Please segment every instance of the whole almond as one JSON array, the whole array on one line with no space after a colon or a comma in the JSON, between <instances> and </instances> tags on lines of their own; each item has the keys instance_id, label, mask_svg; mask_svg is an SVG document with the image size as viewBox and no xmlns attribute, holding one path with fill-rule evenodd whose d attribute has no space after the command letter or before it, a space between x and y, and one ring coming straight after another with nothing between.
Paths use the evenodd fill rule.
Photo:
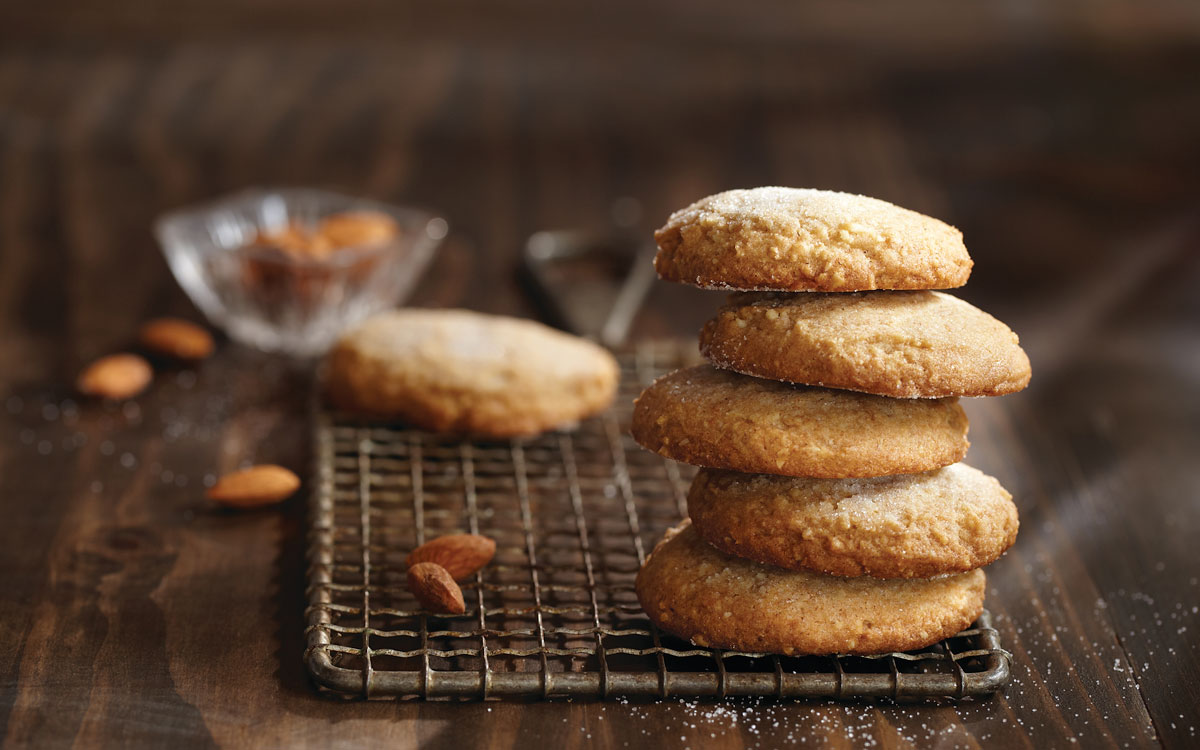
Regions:
<instances>
[{"instance_id":1,"label":"whole almond","mask_svg":"<svg viewBox=\"0 0 1200 750\"><path fill-rule=\"evenodd\" d=\"M189 360L199 360L210 356L215 348L213 338L207 330L189 321L173 318L160 318L149 321L142 326L139 333L139 342L147 349L159 354Z\"/></svg>"},{"instance_id":2,"label":"whole almond","mask_svg":"<svg viewBox=\"0 0 1200 750\"><path fill-rule=\"evenodd\" d=\"M255 246L274 248L292 259L320 259L326 257L334 248L328 239L318 232L312 232L298 223L292 223L274 231L262 232L258 234L251 244Z\"/></svg>"},{"instance_id":3,"label":"whole almond","mask_svg":"<svg viewBox=\"0 0 1200 750\"><path fill-rule=\"evenodd\" d=\"M408 586L423 608L435 613L444 614L464 614L465 604L461 589L446 569L436 563L424 562L409 567L407 574Z\"/></svg>"},{"instance_id":4,"label":"whole almond","mask_svg":"<svg viewBox=\"0 0 1200 750\"><path fill-rule=\"evenodd\" d=\"M288 469L275 465L256 465L243 470L224 475L207 491L207 498L224 506L239 508L252 508L279 502L291 496L299 487L301 483L298 477Z\"/></svg>"},{"instance_id":5,"label":"whole almond","mask_svg":"<svg viewBox=\"0 0 1200 750\"><path fill-rule=\"evenodd\" d=\"M128 399L143 391L151 382L153 375L152 368L145 359L135 354L122 353L103 357L90 364L77 376L76 387L83 394L110 399Z\"/></svg>"},{"instance_id":6,"label":"whole almond","mask_svg":"<svg viewBox=\"0 0 1200 750\"><path fill-rule=\"evenodd\" d=\"M490 538L474 534L455 534L439 537L416 548L406 559L406 565L410 567L420 563L433 562L446 569L454 580L463 580L489 563L495 554L495 542Z\"/></svg>"},{"instance_id":7,"label":"whole almond","mask_svg":"<svg viewBox=\"0 0 1200 750\"><path fill-rule=\"evenodd\" d=\"M382 244L391 240L399 234L399 229L394 219L384 213L369 211L356 211L334 214L326 217L317 228L317 233L325 238L334 248L363 247Z\"/></svg>"}]
</instances>

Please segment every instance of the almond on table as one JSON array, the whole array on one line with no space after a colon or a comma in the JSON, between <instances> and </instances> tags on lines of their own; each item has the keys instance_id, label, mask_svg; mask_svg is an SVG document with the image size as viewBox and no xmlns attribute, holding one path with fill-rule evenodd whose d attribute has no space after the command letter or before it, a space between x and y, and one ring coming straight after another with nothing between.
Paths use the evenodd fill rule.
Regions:
<instances>
[{"instance_id":1,"label":"almond on table","mask_svg":"<svg viewBox=\"0 0 1200 750\"><path fill-rule=\"evenodd\" d=\"M416 548L406 559L406 565L411 568L416 565L429 562L436 563L441 566L456 580L462 580L471 575L489 563L495 554L495 542L491 538L475 534L455 534L439 537Z\"/></svg>"},{"instance_id":2,"label":"almond on table","mask_svg":"<svg viewBox=\"0 0 1200 750\"><path fill-rule=\"evenodd\" d=\"M102 398L118 400L131 398L144 390L153 379L153 372L149 363L143 357L133 354L121 353L103 357L90 364L77 376L76 387L81 393Z\"/></svg>"},{"instance_id":3,"label":"almond on table","mask_svg":"<svg viewBox=\"0 0 1200 750\"><path fill-rule=\"evenodd\" d=\"M206 358L212 354L215 345L212 335L204 328L188 321L176 318L159 318L147 322L140 329L138 339L140 344L149 350L159 354L186 360L198 360Z\"/></svg>"},{"instance_id":4,"label":"almond on table","mask_svg":"<svg viewBox=\"0 0 1200 750\"><path fill-rule=\"evenodd\" d=\"M295 474L284 467L266 464L254 466L222 476L213 487L208 490L207 497L211 500L227 507L242 508L253 508L280 502L293 494L300 486L301 482Z\"/></svg>"},{"instance_id":5,"label":"almond on table","mask_svg":"<svg viewBox=\"0 0 1200 750\"><path fill-rule=\"evenodd\" d=\"M410 567L407 574L407 581L409 588L423 608L435 613L444 614L464 614L465 604L461 589L444 567L432 562L422 562Z\"/></svg>"}]
</instances>

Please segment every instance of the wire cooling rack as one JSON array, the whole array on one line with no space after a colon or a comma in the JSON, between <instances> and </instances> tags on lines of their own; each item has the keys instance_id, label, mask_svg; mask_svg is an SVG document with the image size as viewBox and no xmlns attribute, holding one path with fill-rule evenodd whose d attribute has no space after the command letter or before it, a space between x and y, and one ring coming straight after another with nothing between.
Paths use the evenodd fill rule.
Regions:
<instances>
[{"instance_id":1,"label":"wire cooling rack","mask_svg":"<svg viewBox=\"0 0 1200 750\"><path fill-rule=\"evenodd\" d=\"M631 401L654 377L688 363L680 345L645 345L621 358L623 383L614 408L574 430L507 442L463 442L323 411L315 413L316 480L312 500L309 555L306 663L316 683L325 689L364 697L614 697L619 696L960 697L993 693L1009 680L1009 662L986 611L971 628L924 651L871 657L784 657L702 648L657 630L642 613L634 592L634 578L642 561L665 530L686 516L686 491L694 470L639 449L627 435ZM406 587L404 558L415 546L440 535L467 531L487 535L497 542L495 561L462 585L468 610L461 616L425 615Z\"/></svg>"}]
</instances>

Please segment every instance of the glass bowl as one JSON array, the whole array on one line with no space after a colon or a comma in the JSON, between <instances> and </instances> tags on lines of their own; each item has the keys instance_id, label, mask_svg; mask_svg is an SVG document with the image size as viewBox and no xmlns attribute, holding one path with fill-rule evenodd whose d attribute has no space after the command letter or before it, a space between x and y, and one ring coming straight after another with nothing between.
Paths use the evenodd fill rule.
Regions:
<instances>
[{"instance_id":1,"label":"glass bowl","mask_svg":"<svg viewBox=\"0 0 1200 750\"><path fill-rule=\"evenodd\" d=\"M197 207L170 212L157 220L154 230L176 280L206 317L236 341L263 350L311 357L325 352L346 327L379 310L393 307L406 298L447 232L446 221L426 212L314 189L252 189ZM349 244L323 245L318 252L291 252L284 242L273 244L272 238L286 238L290 233L318 237L323 220L340 215L366 217L386 227L385 237L373 237L369 243L356 242L351 232Z\"/></svg>"}]
</instances>

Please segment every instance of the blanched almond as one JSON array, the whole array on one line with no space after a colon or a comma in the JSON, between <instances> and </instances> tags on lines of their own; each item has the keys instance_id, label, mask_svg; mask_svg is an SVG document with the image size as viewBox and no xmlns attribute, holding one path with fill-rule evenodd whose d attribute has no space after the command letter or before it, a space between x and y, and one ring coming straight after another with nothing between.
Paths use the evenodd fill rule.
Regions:
<instances>
[{"instance_id":1,"label":"blanched almond","mask_svg":"<svg viewBox=\"0 0 1200 750\"><path fill-rule=\"evenodd\" d=\"M174 318L158 318L145 323L139 331L139 342L147 349L163 355L190 360L204 359L212 354L214 347L213 338L209 332L200 326L185 320Z\"/></svg>"},{"instance_id":2,"label":"blanched almond","mask_svg":"<svg viewBox=\"0 0 1200 750\"><path fill-rule=\"evenodd\" d=\"M213 487L208 490L207 496L210 500L226 506L240 508L252 508L279 502L291 496L299 487L301 483L298 477L288 469L275 465L258 465L222 476Z\"/></svg>"},{"instance_id":3,"label":"blanched almond","mask_svg":"<svg viewBox=\"0 0 1200 750\"><path fill-rule=\"evenodd\" d=\"M152 368L145 359L135 354L121 353L100 358L84 369L77 378L76 383L77 389L83 394L110 399L128 399L143 391L151 382L153 375Z\"/></svg>"}]
</instances>

